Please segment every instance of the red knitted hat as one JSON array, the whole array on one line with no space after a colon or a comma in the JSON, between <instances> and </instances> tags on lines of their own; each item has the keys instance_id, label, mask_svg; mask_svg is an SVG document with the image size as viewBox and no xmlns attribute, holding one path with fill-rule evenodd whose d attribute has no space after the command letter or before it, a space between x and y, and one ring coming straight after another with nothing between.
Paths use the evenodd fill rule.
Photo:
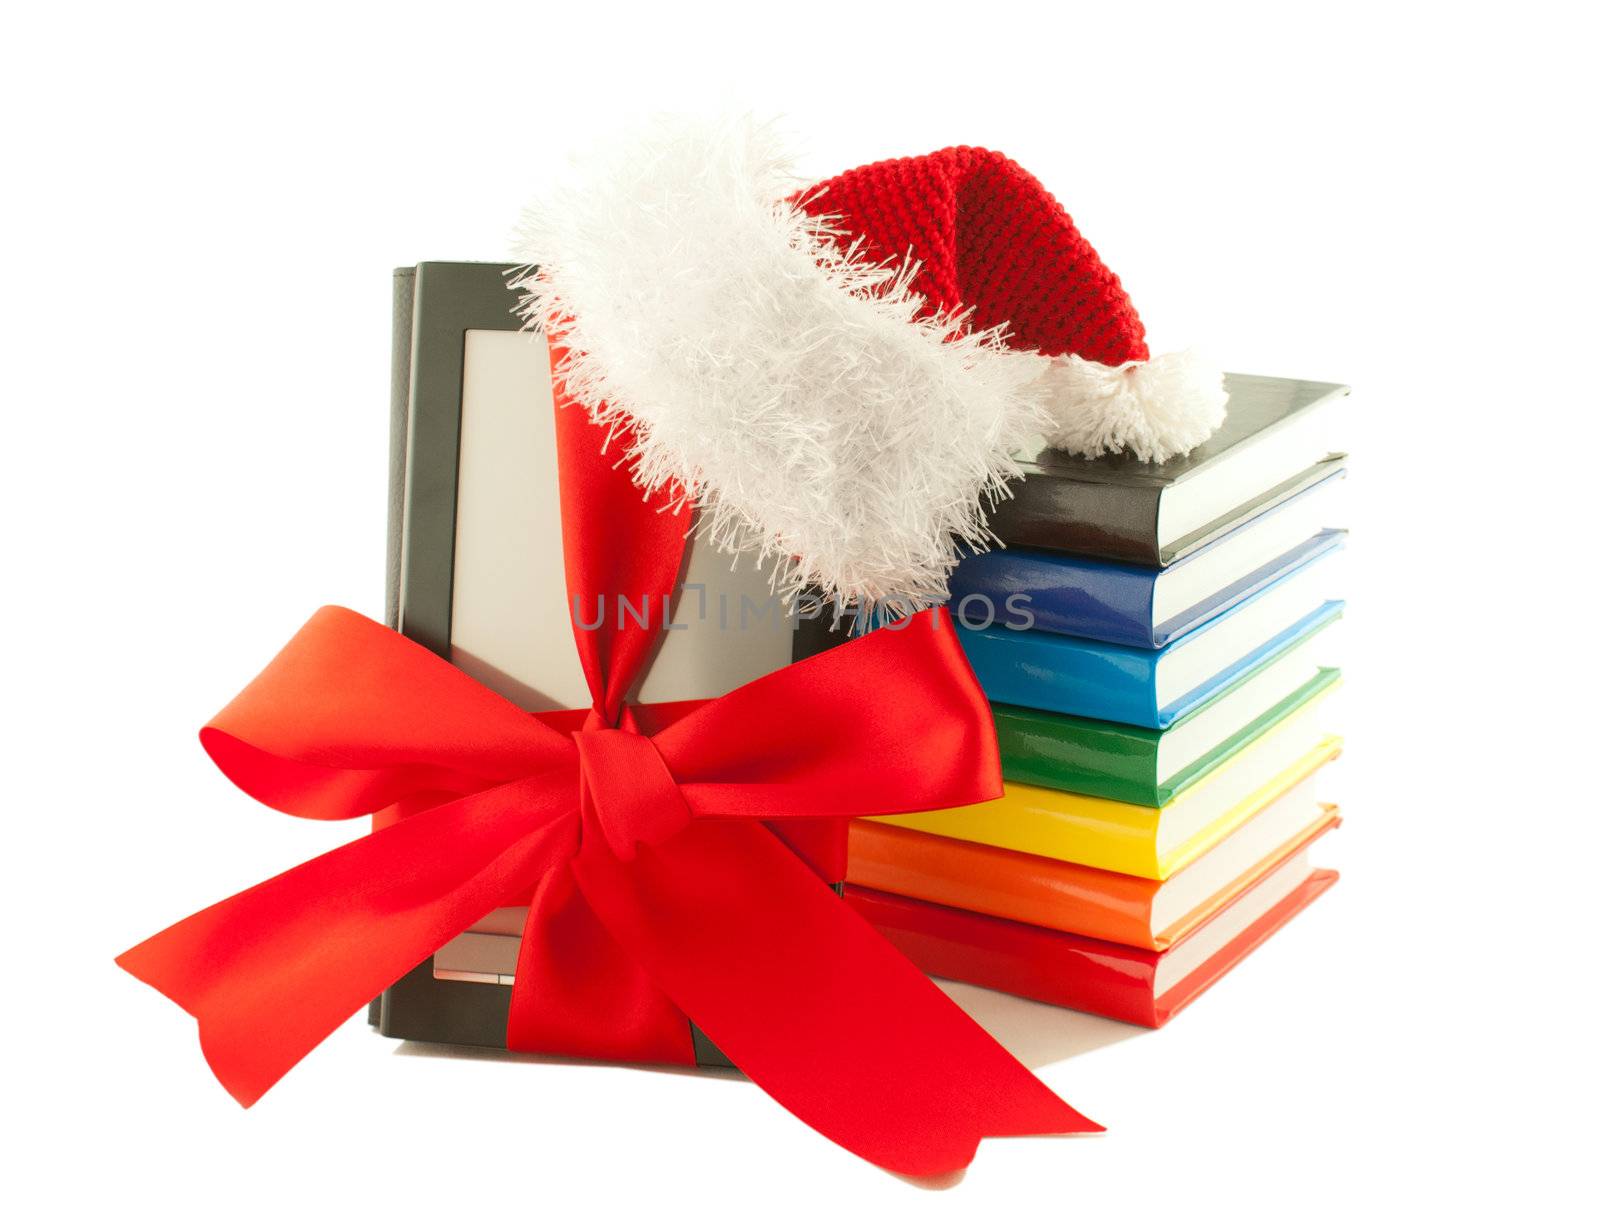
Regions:
<instances>
[{"instance_id":1,"label":"red knitted hat","mask_svg":"<svg viewBox=\"0 0 1600 1214\"><path fill-rule=\"evenodd\" d=\"M909 608L940 600L961 546L983 548L990 540L984 509L1020 471L1015 454L1037 440L1090 457L1124 451L1154 461L1190 450L1219 426L1227 403L1220 372L1189 355L1149 356L1140 320L1120 283L1037 179L999 153L964 147L857 168L810 188L795 181L771 131L745 122L714 129L664 119L644 137L608 151L527 214L521 252L538 273L523 276L525 314L565 351L556 369L568 398L583 405L598 423L628 426L636 477L648 493L661 489L698 506L700 529L728 549L779 558L774 577L791 588L819 586L839 601Z\"/></svg>"},{"instance_id":2,"label":"red knitted hat","mask_svg":"<svg viewBox=\"0 0 1600 1214\"><path fill-rule=\"evenodd\" d=\"M972 312L968 323L979 330L1004 326L1009 346L1054 356L1071 353L1102 364L1148 360L1143 325L1116 276L1107 269L1062 207L1036 178L1000 152L958 146L923 156L888 160L849 170L804 193L796 202L813 216L834 216L874 260L905 259L919 266L911 284L931 311Z\"/></svg>"}]
</instances>

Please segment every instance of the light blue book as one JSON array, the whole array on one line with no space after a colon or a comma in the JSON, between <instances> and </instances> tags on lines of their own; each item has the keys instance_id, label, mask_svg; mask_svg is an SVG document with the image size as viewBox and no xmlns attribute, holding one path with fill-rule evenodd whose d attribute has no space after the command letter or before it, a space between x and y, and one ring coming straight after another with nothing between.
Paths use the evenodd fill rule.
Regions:
<instances>
[{"instance_id":1,"label":"light blue book","mask_svg":"<svg viewBox=\"0 0 1600 1214\"><path fill-rule=\"evenodd\" d=\"M1344 538L1339 542L1162 649L1149 649L995 625L980 629L958 627L960 641L988 698L997 702L1162 730L1247 678L1297 640L1342 614L1344 603L1330 592Z\"/></svg>"}]
</instances>

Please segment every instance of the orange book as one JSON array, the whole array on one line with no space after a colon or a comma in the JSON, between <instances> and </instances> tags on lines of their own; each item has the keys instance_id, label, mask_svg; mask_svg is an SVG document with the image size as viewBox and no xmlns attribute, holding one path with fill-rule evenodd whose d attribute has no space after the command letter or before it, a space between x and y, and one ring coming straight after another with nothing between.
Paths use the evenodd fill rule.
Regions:
<instances>
[{"instance_id":1,"label":"orange book","mask_svg":"<svg viewBox=\"0 0 1600 1214\"><path fill-rule=\"evenodd\" d=\"M1163 882L865 820L850 823L847 880L850 884L950 907L1159 952L1170 948L1287 858L1339 823L1337 808L1317 801L1313 787L1303 785L1272 804L1199 858Z\"/></svg>"}]
</instances>

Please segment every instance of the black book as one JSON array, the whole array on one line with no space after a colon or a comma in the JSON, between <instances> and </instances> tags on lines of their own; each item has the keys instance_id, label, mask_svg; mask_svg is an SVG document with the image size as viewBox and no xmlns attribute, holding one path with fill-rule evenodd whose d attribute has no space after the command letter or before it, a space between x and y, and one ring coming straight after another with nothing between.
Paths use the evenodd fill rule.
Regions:
<instances>
[{"instance_id":1,"label":"black book","mask_svg":"<svg viewBox=\"0 0 1600 1214\"><path fill-rule=\"evenodd\" d=\"M1330 438L1331 404L1350 393L1343 385L1229 373L1225 379L1230 396L1227 419L1217 433L1188 455L1156 465L1125 455L1089 459L1039 447L1022 456L1025 479L1012 483L1013 497L998 504L990 524L1004 543L1163 568L1342 469L1345 461Z\"/></svg>"}]
</instances>

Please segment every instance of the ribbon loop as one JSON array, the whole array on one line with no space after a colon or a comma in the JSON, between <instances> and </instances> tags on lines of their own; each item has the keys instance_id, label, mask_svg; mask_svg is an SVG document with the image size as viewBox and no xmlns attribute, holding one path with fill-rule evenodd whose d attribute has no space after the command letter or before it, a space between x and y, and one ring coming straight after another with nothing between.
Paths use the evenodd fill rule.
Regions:
<instances>
[{"instance_id":1,"label":"ribbon loop","mask_svg":"<svg viewBox=\"0 0 1600 1214\"><path fill-rule=\"evenodd\" d=\"M574 733L584 786L610 850L621 861L633 860L638 844L659 845L689 824L693 816L666 764L649 737L615 728Z\"/></svg>"}]
</instances>

